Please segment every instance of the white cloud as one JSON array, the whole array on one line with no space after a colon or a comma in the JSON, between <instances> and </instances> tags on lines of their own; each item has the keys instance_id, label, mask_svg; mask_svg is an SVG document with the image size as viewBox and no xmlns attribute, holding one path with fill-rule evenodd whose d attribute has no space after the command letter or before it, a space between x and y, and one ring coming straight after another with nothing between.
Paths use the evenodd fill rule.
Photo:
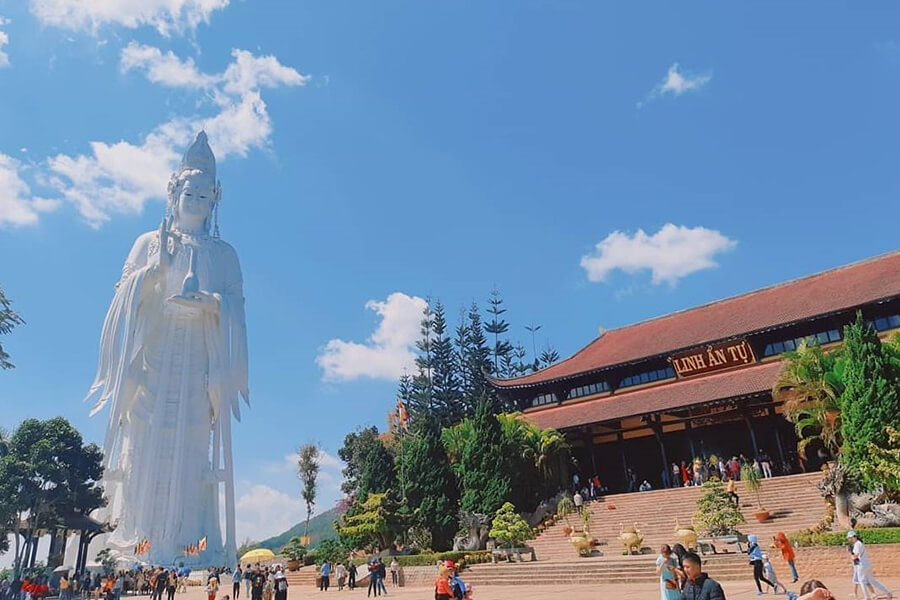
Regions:
<instances>
[{"instance_id":1,"label":"white cloud","mask_svg":"<svg viewBox=\"0 0 900 600\"><path fill-rule=\"evenodd\" d=\"M138 44L133 41L121 51L120 67L123 73L135 69L146 69L146 76L149 81L172 87L205 88L212 82L213 78L200 72L191 58L183 61L170 51L163 54L159 48Z\"/></svg>"},{"instance_id":2,"label":"white cloud","mask_svg":"<svg viewBox=\"0 0 900 600\"><path fill-rule=\"evenodd\" d=\"M90 143L91 154L73 156L62 154L48 159L49 182L68 201L75 205L82 216L91 226L98 227L118 213L140 213L148 200L164 198L166 183L184 148L197 130L205 128L218 161L233 155L244 157L251 148L264 148L271 137L272 123L259 90L263 88L304 85L308 79L292 68L283 65L273 56L257 57L243 50L233 50L234 61L220 74L203 74L190 59L182 60L170 52L164 53L157 48L132 42L122 50L120 65L123 72L143 71L149 81L166 86L194 90L202 95L215 112L210 116L176 117L156 127L139 144L123 141L109 143L96 141Z\"/></svg>"},{"instance_id":3,"label":"white cloud","mask_svg":"<svg viewBox=\"0 0 900 600\"><path fill-rule=\"evenodd\" d=\"M8 67L10 64L8 54L2 49L9 43L9 37L4 31L0 31L0 68ZM10 21L2 16L0 16L0 26L7 25Z\"/></svg>"},{"instance_id":4,"label":"white cloud","mask_svg":"<svg viewBox=\"0 0 900 600\"><path fill-rule=\"evenodd\" d=\"M0 227L32 225L38 223L39 213L53 211L58 205L57 201L32 196L30 187L22 177L23 165L17 160L5 154L0 153Z\"/></svg>"},{"instance_id":5,"label":"white cloud","mask_svg":"<svg viewBox=\"0 0 900 600\"><path fill-rule=\"evenodd\" d=\"M258 541L280 534L305 518L305 506L299 495L293 496L263 484L257 484L252 486L236 500L236 536L239 544L248 539Z\"/></svg>"},{"instance_id":6,"label":"white cloud","mask_svg":"<svg viewBox=\"0 0 900 600\"><path fill-rule=\"evenodd\" d=\"M666 75L663 79L649 94L646 100L647 101L669 94L677 97L691 90L698 90L709 82L712 77L710 73L698 74L693 74L689 72L679 70L679 63L673 63L669 68ZM642 107L645 102L638 102L638 108Z\"/></svg>"},{"instance_id":7,"label":"white cloud","mask_svg":"<svg viewBox=\"0 0 900 600\"><path fill-rule=\"evenodd\" d=\"M371 300L366 303L366 308L374 311L381 317L381 321L373 334L363 343L334 339L330 340L316 359L323 372L323 380L351 380L364 377L393 380L398 379L404 371L413 369L415 357L414 348L419 335L420 322L427 303L424 299L394 291L384 302Z\"/></svg>"},{"instance_id":8,"label":"white cloud","mask_svg":"<svg viewBox=\"0 0 900 600\"><path fill-rule=\"evenodd\" d=\"M173 33L180 33L193 30L202 23L208 23L213 13L228 6L230 0L31 0L30 5L31 11L43 24L71 30L80 30L95 33L103 25L117 25L132 29L144 26L154 27L161 34L167 36Z\"/></svg>"},{"instance_id":9,"label":"white cloud","mask_svg":"<svg viewBox=\"0 0 900 600\"><path fill-rule=\"evenodd\" d=\"M236 528L238 544L247 539L260 541L283 532L304 519L306 515L306 507L300 496L300 482L296 475L297 453L284 455L283 461L264 465L263 471L281 481L293 481L293 493L284 492L263 484L252 484L242 481L239 487L245 490L236 501ZM343 496L340 487L342 480L341 470L346 466L340 459L322 450L320 454L320 471L318 476L317 501L313 512L314 516L334 507Z\"/></svg>"},{"instance_id":10,"label":"white cloud","mask_svg":"<svg viewBox=\"0 0 900 600\"><path fill-rule=\"evenodd\" d=\"M668 283L673 286L680 279L697 271L718 266L713 259L717 254L733 249L737 243L715 230L699 227L678 226L668 223L653 235L648 235L642 230L638 230L633 236L616 230L597 244L594 253L582 257L581 264L591 282L603 282L612 271L619 270L631 274L644 270L651 271L653 284Z\"/></svg>"}]
</instances>

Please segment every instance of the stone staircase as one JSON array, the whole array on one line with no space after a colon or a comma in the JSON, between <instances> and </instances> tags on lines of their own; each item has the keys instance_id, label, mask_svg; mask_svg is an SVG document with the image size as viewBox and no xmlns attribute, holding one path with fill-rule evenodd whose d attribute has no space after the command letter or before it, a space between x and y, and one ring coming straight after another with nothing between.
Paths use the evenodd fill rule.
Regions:
<instances>
[{"instance_id":1,"label":"stone staircase","mask_svg":"<svg viewBox=\"0 0 900 600\"><path fill-rule=\"evenodd\" d=\"M618 538L622 525L636 525L643 535L643 552L655 556L661 544L673 544L676 519L683 525L691 524L701 489L696 487L608 495L597 501L586 503L591 514L590 531L600 543L596 554L606 558L622 558L623 547ZM737 491L747 523L738 528L742 533L756 533L765 547L777 531L789 533L809 527L819 522L824 513L825 503L815 485L821 478L819 472L781 477L764 480L760 493L762 504L773 516L768 522L758 523L753 515L756 508L756 499L746 489L743 483L738 482ZM539 561L571 563L577 557L572 546L563 532L565 521L560 521L545 531L532 542ZM579 517L569 517L573 527L580 528ZM727 547L733 551L736 546Z\"/></svg>"}]
</instances>

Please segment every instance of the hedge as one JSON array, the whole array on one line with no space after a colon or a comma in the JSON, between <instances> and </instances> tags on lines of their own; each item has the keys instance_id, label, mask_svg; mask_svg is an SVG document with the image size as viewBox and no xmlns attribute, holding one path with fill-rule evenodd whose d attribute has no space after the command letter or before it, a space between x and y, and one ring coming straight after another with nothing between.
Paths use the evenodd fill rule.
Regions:
<instances>
[{"instance_id":1,"label":"hedge","mask_svg":"<svg viewBox=\"0 0 900 600\"><path fill-rule=\"evenodd\" d=\"M811 546L839 546L848 545L849 541L846 536L846 531L813 533L806 531L794 533L789 537L793 545L800 547ZM900 527L863 529L857 530L860 539L867 544L891 544L900 543Z\"/></svg>"},{"instance_id":2,"label":"hedge","mask_svg":"<svg viewBox=\"0 0 900 600\"><path fill-rule=\"evenodd\" d=\"M390 558L396 558L401 566L411 567L416 566L435 566L438 560L444 561L451 560L455 562L459 562L468 557L464 562L483 562L490 559L490 552L447 551L447 552L432 553L396 556Z\"/></svg>"}]
</instances>

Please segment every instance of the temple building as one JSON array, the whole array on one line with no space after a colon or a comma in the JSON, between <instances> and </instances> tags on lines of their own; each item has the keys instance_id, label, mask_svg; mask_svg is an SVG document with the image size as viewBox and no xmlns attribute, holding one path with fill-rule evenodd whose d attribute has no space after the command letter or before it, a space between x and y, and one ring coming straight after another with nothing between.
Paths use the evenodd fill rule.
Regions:
<instances>
[{"instance_id":1,"label":"temple building","mask_svg":"<svg viewBox=\"0 0 900 600\"><path fill-rule=\"evenodd\" d=\"M772 388L780 372L782 356L807 338L827 349L842 343L843 327L853 321L858 310L883 337L900 329L900 251L605 332L572 356L540 371L512 379L491 379L500 396L517 404L528 420L542 427L553 427L566 434L582 477L596 474L613 491L626 489L626 469L632 469L638 482L647 478L655 488L663 484L672 463L699 457L744 455L752 458L762 451L771 456L777 472L795 472L818 467L821 456L813 446L801 457L796 454L797 441L792 425L782 417L782 404L773 399Z\"/></svg>"}]
</instances>

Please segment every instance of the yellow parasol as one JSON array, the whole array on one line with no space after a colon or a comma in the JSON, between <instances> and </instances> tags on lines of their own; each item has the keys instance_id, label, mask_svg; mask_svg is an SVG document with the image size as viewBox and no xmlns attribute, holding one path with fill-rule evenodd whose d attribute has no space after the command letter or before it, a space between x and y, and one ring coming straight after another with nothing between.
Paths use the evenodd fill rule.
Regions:
<instances>
[{"instance_id":1,"label":"yellow parasol","mask_svg":"<svg viewBox=\"0 0 900 600\"><path fill-rule=\"evenodd\" d=\"M240 563L247 563L262 562L274 559L275 555L271 550L263 548L259 548L246 552L240 559Z\"/></svg>"}]
</instances>

